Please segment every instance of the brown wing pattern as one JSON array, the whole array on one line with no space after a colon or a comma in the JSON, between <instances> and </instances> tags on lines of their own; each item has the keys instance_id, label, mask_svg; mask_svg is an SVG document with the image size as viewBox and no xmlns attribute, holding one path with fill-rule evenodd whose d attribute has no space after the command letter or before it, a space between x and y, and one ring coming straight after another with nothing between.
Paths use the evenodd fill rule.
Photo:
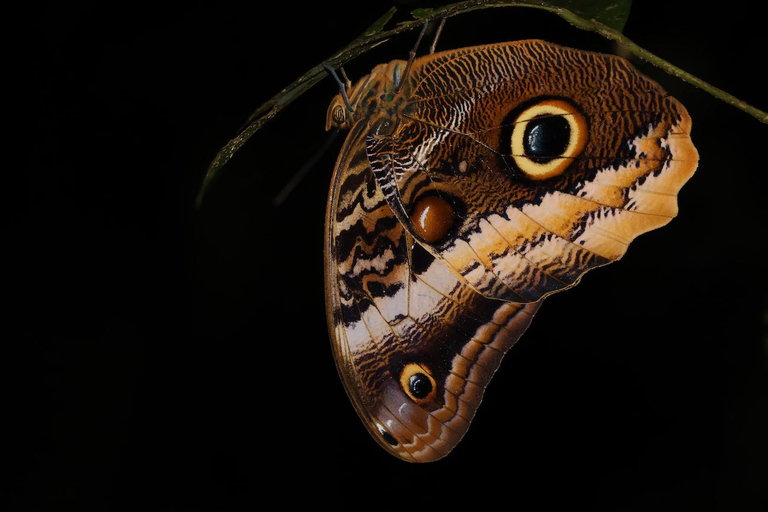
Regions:
<instances>
[{"instance_id":1,"label":"brown wing pattern","mask_svg":"<svg viewBox=\"0 0 768 512\"><path fill-rule=\"evenodd\" d=\"M619 259L634 236L667 223L677 212L676 193L695 170L697 155L689 139L690 120L683 106L621 59L562 48L536 40L451 51L417 59L401 90L394 87L405 65L401 60L377 67L348 92L353 106L345 112L341 96L329 108L329 122L352 128L336 164L326 215L326 287L329 326L337 366L351 401L373 437L389 452L407 461L431 461L447 455L463 436L503 355L525 331L544 296L575 284L587 270Z\"/></svg>"},{"instance_id":2,"label":"brown wing pattern","mask_svg":"<svg viewBox=\"0 0 768 512\"><path fill-rule=\"evenodd\" d=\"M698 156L690 140L690 118L682 105L620 58L573 50L534 40L444 53L417 62L410 77L408 98L399 124L384 134L372 134L368 140L368 154L380 186L389 192L386 198L408 230L416 234L411 214L424 194L438 194L460 215L451 235L434 243L421 239L428 250L460 274L485 296L528 303L575 284L587 270L620 259L635 236L666 224L677 214L677 192L695 171ZM508 139L527 111L545 101L561 101L583 119L583 146L577 154L561 158L569 162L557 175L540 180L521 170Z\"/></svg>"},{"instance_id":3,"label":"brown wing pattern","mask_svg":"<svg viewBox=\"0 0 768 512\"><path fill-rule=\"evenodd\" d=\"M487 299L479 295L411 239L393 214L373 177L365 152L362 127L356 127L346 142L339 159L331 191L327 216L328 245L326 251L327 287L329 323L337 365L351 400L371 433L388 451L408 461L428 461L443 457L456 445L466 431L487 385L505 353L527 327L539 305L508 304ZM406 381L419 374L431 388L424 397L414 399Z\"/></svg>"}]
</instances>

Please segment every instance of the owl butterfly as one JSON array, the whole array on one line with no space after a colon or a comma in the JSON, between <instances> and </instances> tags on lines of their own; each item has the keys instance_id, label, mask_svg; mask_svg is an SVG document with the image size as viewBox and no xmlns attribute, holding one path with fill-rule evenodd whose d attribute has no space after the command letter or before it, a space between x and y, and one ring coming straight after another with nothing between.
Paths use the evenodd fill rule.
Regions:
<instances>
[{"instance_id":1,"label":"owl butterfly","mask_svg":"<svg viewBox=\"0 0 768 512\"><path fill-rule=\"evenodd\" d=\"M683 106L622 58L566 48L535 39L447 51L376 66L368 76L343 88L328 108L327 127L351 129L335 165L326 218L326 299L333 352L345 389L370 434L390 453L408 462L436 461L449 453L463 437L503 356L525 331L546 296L575 285L586 271L620 259L635 236L667 224L677 213L677 193L697 168L698 154L690 139L691 119Z\"/></svg>"}]
</instances>

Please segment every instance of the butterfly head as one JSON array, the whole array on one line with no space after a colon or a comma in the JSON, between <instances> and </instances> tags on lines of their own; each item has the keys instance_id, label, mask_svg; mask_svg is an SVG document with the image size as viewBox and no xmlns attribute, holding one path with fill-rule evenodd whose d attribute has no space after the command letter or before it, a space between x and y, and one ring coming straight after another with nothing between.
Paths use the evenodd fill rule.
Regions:
<instances>
[{"instance_id":1,"label":"butterfly head","mask_svg":"<svg viewBox=\"0 0 768 512\"><path fill-rule=\"evenodd\" d=\"M326 130L330 130L332 128L348 129L350 124L352 110L347 106L341 93L338 93L333 99L328 109L326 121Z\"/></svg>"},{"instance_id":2,"label":"butterfly head","mask_svg":"<svg viewBox=\"0 0 768 512\"><path fill-rule=\"evenodd\" d=\"M361 78L356 84L352 85L349 81L345 83L339 82L340 92L333 98L327 112L326 121L326 131L333 128L342 129L349 129L358 121L365 118L370 118L375 113L386 109L393 110L391 107L398 99L402 100L403 95L396 91L397 85L403 79L402 75L405 61L396 60L389 63L376 66L369 74Z\"/></svg>"}]
</instances>

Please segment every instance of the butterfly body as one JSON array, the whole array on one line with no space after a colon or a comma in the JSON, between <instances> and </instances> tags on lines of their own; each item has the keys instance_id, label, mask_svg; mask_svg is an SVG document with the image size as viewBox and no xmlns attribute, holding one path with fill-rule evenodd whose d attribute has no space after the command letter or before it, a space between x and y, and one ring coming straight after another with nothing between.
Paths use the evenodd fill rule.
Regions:
<instances>
[{"instance_id":1,"label":"butterfly body","mask_svg":"<svg viewBox=\"0 0 768 512\"><path fill-rule=\"evenodd\" d=\"M404 60L380 65L330 104L327 125L351 129L336 164L326 215L326 294L333 351L343 383L364 424L385 450L407 461L433 461L446 455L462 438L502 357L526 329L545 296L575 285L588 270L620 259L635 236L668 223L677 212L677 191L694 172L698 156L690 140L690 119L682 105L618 57L574 50L539 41L521 41L442 52L416 59L410 68Z\"/></svg>"}]
</instances>

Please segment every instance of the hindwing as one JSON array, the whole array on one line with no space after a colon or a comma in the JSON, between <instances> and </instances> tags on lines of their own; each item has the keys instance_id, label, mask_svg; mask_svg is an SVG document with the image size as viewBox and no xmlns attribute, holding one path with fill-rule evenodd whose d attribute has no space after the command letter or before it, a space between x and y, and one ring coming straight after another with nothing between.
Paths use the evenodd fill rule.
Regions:
<instances>
[{"instance_id":1,"label":"hindwing","mask_svg":"<svg viewBox=\"0 0 768 512\"><path fill-rule=\"evenodd\" d=\"M328 312L333 346L339 372L352 401L371 434L388 450L405 460L426 461L443 457L456 445L466 431L487 385L505 353L527 327L538 306L496 301L479 295L458 276L414 241L393 213L376 182L366 155L363 128L356 127L342 149L329 203L327 226L329 235L326 257Z\"/></svg>"}]
</instances>

